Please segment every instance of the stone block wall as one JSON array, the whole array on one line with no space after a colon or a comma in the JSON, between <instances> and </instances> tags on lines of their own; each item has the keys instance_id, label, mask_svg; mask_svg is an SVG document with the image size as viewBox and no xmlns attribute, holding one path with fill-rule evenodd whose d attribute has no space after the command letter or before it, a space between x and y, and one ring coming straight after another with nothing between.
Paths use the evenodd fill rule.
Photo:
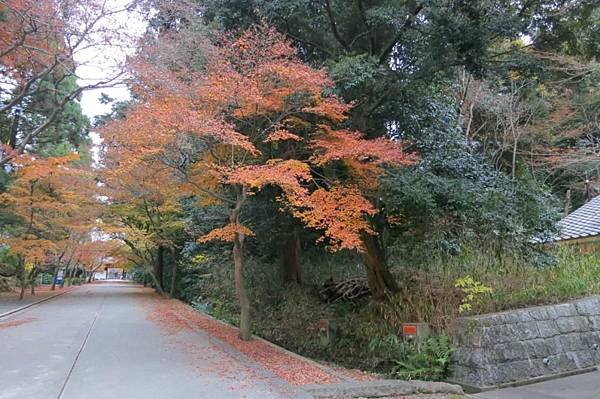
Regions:
<instances>
[{"instance_id":1,"label":"stone block wall","mask_svg":"<svg viewBox=\"0 0 600 399\"><path fill-rule=\"evenodd\" d=\"M453 335L456 349L453 355L452 380L461 383L481 388L485 388L518 381L592 367L600 364L600 297L590 297L567 303L522 309L500 313L482 315L458 319Z\"/></svg>"}]
</instances>

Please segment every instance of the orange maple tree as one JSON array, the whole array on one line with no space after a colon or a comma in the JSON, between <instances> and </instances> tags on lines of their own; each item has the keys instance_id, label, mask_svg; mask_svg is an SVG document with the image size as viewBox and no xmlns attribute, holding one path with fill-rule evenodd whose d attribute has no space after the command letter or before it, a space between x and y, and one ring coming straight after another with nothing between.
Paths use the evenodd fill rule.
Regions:
<instances>
[{"instance_id":1,"label":"orange maple tree","mask_svg":"<svg viewBox=\"0 0 600 399\"><path fill-rule=\"evenodd\" d=\"M59 15L59 11L53 2L26 0L4 0L0 5L0 13L2 17L0 24L0 57L10 77L28 83L28 75L48 73L48 65L60 61L53 58L66 55L68 51L64 44L65 30L64 19Z\"/></svg>"},{"instance_id":2,"label":"orange maple tree","mask_svg":"<svg viewBox=\"0 0 600 399\"><path fill-rule=\"evenodd\" d=\"M249 197L267 186L277 187L280 193L276 196L283 210L288 210L308 227L324 232L321 241L326 241L332 250L347 249L364 250L361 234L374 234L367 219L377 211L363 193L356 176L376 176L383 164L398 166L409 164L414 160L403 152L400 144L386 139L367 141L358 133L340 128L350 107L334 95L328 95L334 85L325 71L312 68L300 61L290 43L272 28L261 26L244 33L238 38L224 36L211 45L205 44L208 62L202 70L176 68L172 70L151 61L160 58L160 46L152 48L134 64L137 94L141 102L129 111L125 119L113 123L105 129L105 136L116 151L127 152L128 165L168 165L177 173L169 174L171 184L178 186L202 200L207 198L228 206L228 224L199 238L200 242L215 240L232 242L236 290L241 307L240 334L241 339L250 339L250 305L244 286L244 239L255 234L242 221L243 209ZM344 169L344 173L323 173L325 166L332 170Z\"/></svg>"},{"instance_id":3,"label":"orange maple tree","mask_svg":"<svg viewBox=\"0 0 600 399\"><path fill-rule=\"evenodd\" d=\"M124 26L115 16L129 9L129 5L111 5L101 0L59 1L17 0L2 0L0 4L0 64L2 68L3 83L0 89L3 100L0 106L0 114L12 119L15 127L8 142L0 144L0 166L9 163L15 156L25 153L29 145L56 121L68 104L76 100L84 90L114 86L122 79L123 72L117 56L110 51L111 45L127 45L131 40ZM90 57L90 53L101 54L103 60L112 59L114 66L103 66L103 78L88 80L80 86L68 83L79 78L75 69L92 65L98 67L99 57ZM32 96L43 94L45 90L52 91L51 95L46 96L48 111L19 126L19 116L22 110L27 110ZM17 135L17 126L20 130Z\"/></svg>"},{"instance_id":4,"label":"orange maple tree","mask_svg":"<svg viewBox=\"0 0 600 399\"><path fill-rule=\"evenodd\" d=\"M105 156L105 167L100 174L103 184L100 191L109 199L108 212L103 218L102 231L128 247L128 260L144 270L152 280L157 290L162 294L166 293L166 284L163 280L164 252L175 250L175 238L182 229L181 206L179 199L188 192L184 186L174 183L176 171L163 163L158 155L137 143L138 136L128 131L126 135L119 134L111 135L107 129L105 136L109 144ZM171 277L171 295L174 294L176 266L173 262ZM114 122L120 126L124 124Z\"/></svg>"},{"instance_id":5,"label":"orange maple tree","mask_svg":"<svg viewBox=\"0 0 600 399\"><path fill-rule=\"evenodd\" d=\"M71 154L60 157L38 158L28 155L23 155L14 159L15 168L8 191L0 194L0 203L11 211L22 220L21 226L0 238L2 244L7 245L12 253L19 257L21 265L31 278L46 260L51 259L63 251L63 246L68 245L73 234L87 234L95 222L95 208L97 204L94 198L95 185L91 175L79 168L74 167L70 164L79 158L79 154ZM23 284L28 279L22 274Z\"/></svg>"},{"instance_id":6,"label":"orange maple tree","mask_svg":"<svg viewBox=\"0 0 600 399\"><path fill-rule=\"evenodd\" d=\"M119 241L110 239L102 238L103 239L86 240L76 246L73 252L73 262L82 266L85 270L85 274L87 274L88 282L91 282L94 273L104 267L126 267L128 262L124 254L122 245Z\"/></svg>"}]
</instances>

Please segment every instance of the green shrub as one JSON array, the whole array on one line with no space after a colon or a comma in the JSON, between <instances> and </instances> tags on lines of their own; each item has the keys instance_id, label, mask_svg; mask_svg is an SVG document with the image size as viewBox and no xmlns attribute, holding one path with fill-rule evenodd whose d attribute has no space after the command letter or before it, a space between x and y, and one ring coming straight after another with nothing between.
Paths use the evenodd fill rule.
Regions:
<instances>
[{"instance_id":1,"label":"green shrub","mask_svg":"<svg viewBox=\"0 0 600 399\"><path fill-rule=\"evenodd\" d=\"M450 357L453 351L447 335L443 334L438 336L430 337L420 342L408 343L400 343L400 357L396 360L391 372L391 375L397 378L409 380L415 379L428 380L438 380L446 378L448 374L450 361Z\"/></svg>"},{"instance_id":2,"label":"green shrub","mask_svg":"<svg viewBox=\"0 0 600 399\"><path fill-rule=\"evenodd\" d=\"M51 284L52 282L53 275L50 273L49 273L43 272L45 273L40 273L38 277L38 280L40 284Z\"/></svg>"},{"instance_id":3,"label":"green shrub","mask_svg":"<svg viewBox=\"0 0 600 399\"><path fill-rule=\"evenodd\" d=\"M65 280L65 284L69 286L70 285L81 285L82 281L79 277L72 277L70 278L66 278Z\"/></svg>"}]
</instances>

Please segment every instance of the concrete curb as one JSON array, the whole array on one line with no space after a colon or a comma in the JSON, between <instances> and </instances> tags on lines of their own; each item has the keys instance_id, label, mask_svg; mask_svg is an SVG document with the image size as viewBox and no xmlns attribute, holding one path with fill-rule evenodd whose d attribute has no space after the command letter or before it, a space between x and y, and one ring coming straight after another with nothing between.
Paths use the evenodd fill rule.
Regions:
<instances>
[{"instance_id":1,"label":"concrete curb","mask_svg":"<svg viewBox=\"0 0 600 399\"><path fill-rule=\"evenodd\" d=\"M447 383L454 384L461 386L466 393L473 394L508 388L513 388L525 386L544 382L572 376L584 374L592 372L600 371L600 365L598 366L589 367L558 373L545 375L517 381L504 383L492 386L476 386L450 380L447 380Z\"/></svg>"},{"instance_id":2,"label":"concrete curb","mask_svg":"<svg viewBox=\"0 0 600 399\"><path fill-rule=\"evenodd\" d=\"M323 399L344 397L353 398L375 398L401 395L428 394L445 394L464 395L461 386L440 382L411 381L389 380L382 380L380 381L354 382L348 382L339 384L317 385L303 387L303 389L309 393L315 398Z\"/></svg>"},{"instance_id":3,"label":"concrete curb","mask_svg":"<svg viewBox=\"0 0 600 399\"><path fill-rule=\"evenodd\" d=\"M60 292L54 295L44 298L40 300L23 306L0 314L0 319L2 319L9 316L17 313L27 309L31 307L52 299L72 291L72 289L68 289L70 290Z\"/></svg>"}]
</instances>

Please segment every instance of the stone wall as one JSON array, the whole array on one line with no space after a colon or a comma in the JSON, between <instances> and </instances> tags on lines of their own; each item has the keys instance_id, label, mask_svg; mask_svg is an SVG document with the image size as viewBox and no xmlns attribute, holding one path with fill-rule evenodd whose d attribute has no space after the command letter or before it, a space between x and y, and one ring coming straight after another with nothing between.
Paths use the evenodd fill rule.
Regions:
<instances>
[{"instance_id":1,"label":"stone wall","mask_svg":"<svg viewBox=\"0 0 600 399\"><path fill-rule=\"evenodd\" d=\"M561 304L521 309L513 311L462 318L458 320L454 333L456 350L453 356L452 381L476 387L483 388L591 367L600 364L600 297L592 297Z\"/></svg>"}]
</instances>

